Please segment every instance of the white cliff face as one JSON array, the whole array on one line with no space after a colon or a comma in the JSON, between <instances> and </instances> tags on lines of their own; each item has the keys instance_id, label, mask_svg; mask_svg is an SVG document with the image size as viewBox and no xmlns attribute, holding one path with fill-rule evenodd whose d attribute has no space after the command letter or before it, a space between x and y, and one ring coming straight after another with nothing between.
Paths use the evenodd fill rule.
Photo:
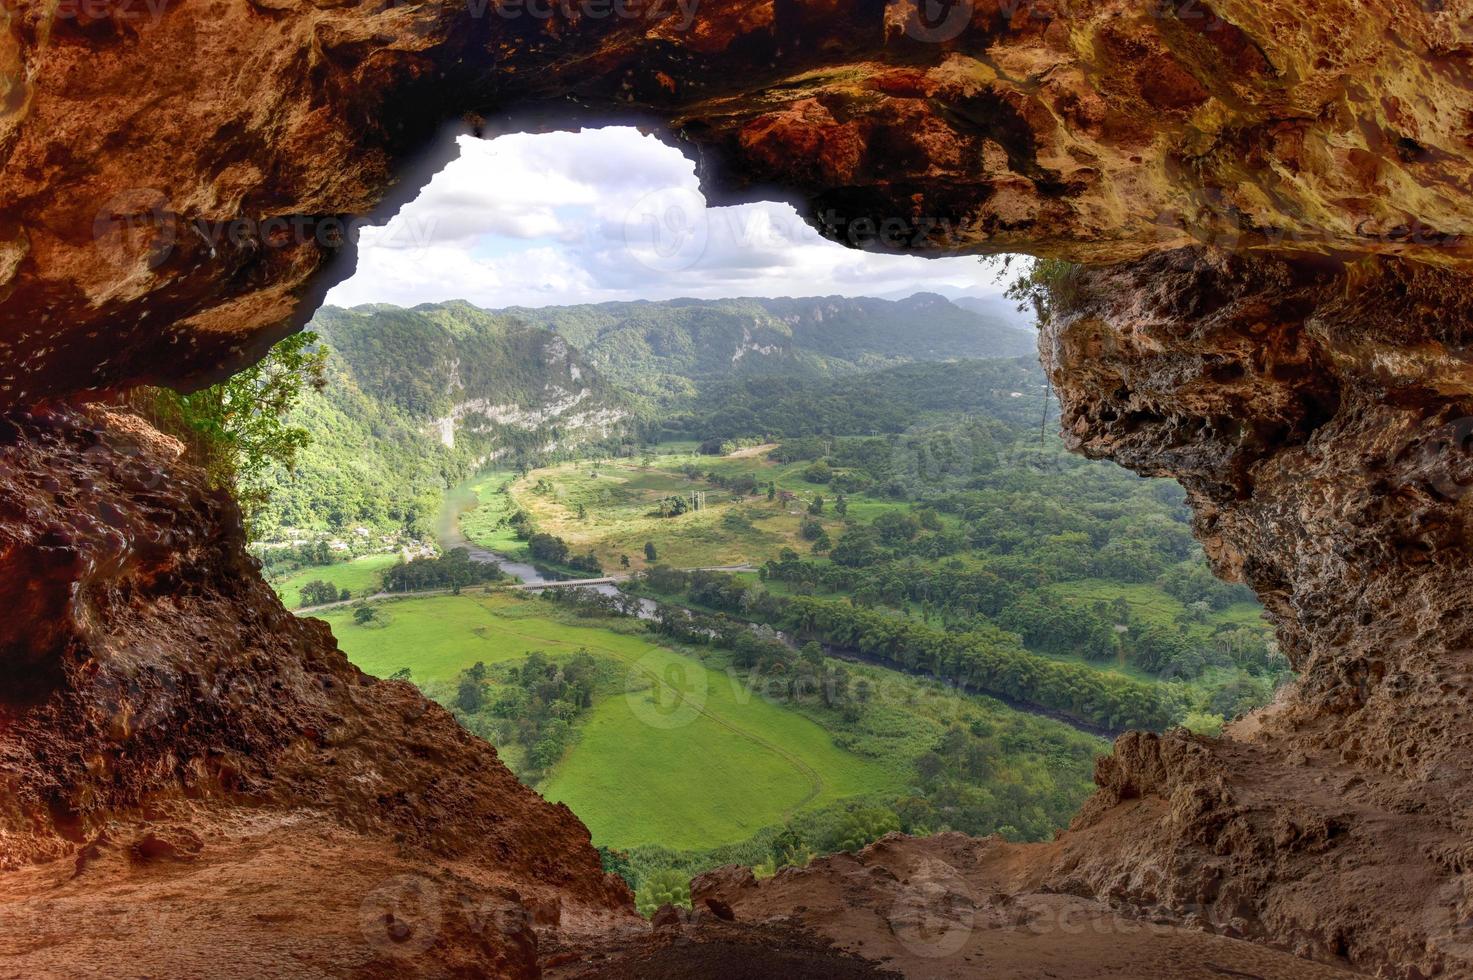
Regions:
<instances>
[{"instance_id":1,"label":"white cliff face","mask_svg":"<svg viewBox=\"0 0 1473 980\"><path fill-rule=\"evenodd\" d=\"M524 407L515 403L498 403L488 399L472 399L456 404L448 416L434 420L433 424L443 445L454 448L456 431L490 432L493 425L534 430L556 422L566 434L595 433L601 438L611 435L617 425L629 417L628 412L608 407L589 407L581 411L573 411L591 397L590 390L581 388L572 392L553 383L546 388L550 400L537 407Z\"/></svg>"},{"instance_id":2,"label":"white cliff face","mask_svg":"<svg viewBox=\"0 0 1473 980\"><path fill-rule=\"evenodd\" d=\"M751 329L744 326L742 339L733 353L731 359L731 364L736 364L749 353L754 353L767 356L781 353L783 348L780 344L773 344L765 345L754 342Z\"/></svg>"}]
</instances>

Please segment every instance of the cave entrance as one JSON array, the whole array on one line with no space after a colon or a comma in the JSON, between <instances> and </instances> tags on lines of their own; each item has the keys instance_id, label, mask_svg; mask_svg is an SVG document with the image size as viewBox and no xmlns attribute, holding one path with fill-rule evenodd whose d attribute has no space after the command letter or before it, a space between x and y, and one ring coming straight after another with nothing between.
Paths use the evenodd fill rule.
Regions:
<instances>
[{"instance_id":1,"label":"cave entrance","mask_svg":"<svg viewBox=\"0 0 1473 980\"><path fill-rule=\"evenodd\" d=\"M670 898L695 872L729 860L772 869L903 829L1045 839L1069 821L1089 791L1092 761L1121 730L1184 724L1207 733L1269 698L1288 673L1247 590L1214 579L1191 535L1181 488L1068 454L1060 440L1031 325L994 271L972 257L929 259L846 248L822 237L784 202L708 207L690 160L632 128L460 140L460 153L384 226L363 231L356 274L334 288L309 328L328 354L325 388L307 394L295 418L310 438L293 480L278 480L255 517L256 553L289 605L328 620L348 656L370 674L410 681L493 744L524 781L573 809L648 906Z\"/></svg>"}]
</instances>

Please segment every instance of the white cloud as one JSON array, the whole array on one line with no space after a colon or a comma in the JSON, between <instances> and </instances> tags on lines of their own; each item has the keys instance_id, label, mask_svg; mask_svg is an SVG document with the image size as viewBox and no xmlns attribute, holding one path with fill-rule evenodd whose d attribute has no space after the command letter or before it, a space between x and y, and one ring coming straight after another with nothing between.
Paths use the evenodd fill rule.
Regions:
<instances>
[{"instance_id":1,"label":"white cloud","mask_svg":"<svg viewBox=\"0 0 1473 980\"><path fill-rule=\"evenodd\" d=\"M787 205L770 202L706 209L692 165L680 152L629 127L569 133L519 134L488 140L461 138L459 156L386 226L363 230L356 274L329 293L328 301L341 306L382 301L406 306L462 298L482 306L540 305L680 297L848 295L888 296L929 289L954 294L995 294L1002 288L974 257L930 259L859 252L824 240Z\"/></svg>"}]
</instances>

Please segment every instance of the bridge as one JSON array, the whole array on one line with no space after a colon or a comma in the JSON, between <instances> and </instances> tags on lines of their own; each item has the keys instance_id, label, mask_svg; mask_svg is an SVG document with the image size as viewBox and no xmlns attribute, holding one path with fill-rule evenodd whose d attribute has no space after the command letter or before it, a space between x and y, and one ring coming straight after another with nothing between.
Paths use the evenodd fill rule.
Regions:
<instances>
[{"instance_id":1,"label":"bridge","mask_svg":"<svg viewBox=\"0 0 1473 980\"><path fill-rule=\"evenodd\" d=\"M628 580L629 576L608 576L596 578L562 580L556 581L547 580L535 582L525 582L514 584L512 588L525 591L536 591L552 588L564 588L615 584Z\"/></svg>"}]
</instances>

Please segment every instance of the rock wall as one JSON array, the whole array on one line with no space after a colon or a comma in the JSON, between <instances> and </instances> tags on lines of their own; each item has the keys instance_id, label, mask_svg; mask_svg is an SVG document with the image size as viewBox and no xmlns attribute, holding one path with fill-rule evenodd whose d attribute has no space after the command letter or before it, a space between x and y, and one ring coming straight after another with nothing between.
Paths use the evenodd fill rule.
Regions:
<instances>
[{"instance_id":1,"label":"rock wall","mask_svg":"<svg viewBox=\"0 0 1473 980\"><path fill-rule=\"evenodd\" d=\"M1463 925L1471 898L1470 750L1473 746L1473 624L1466 599L1472 584L1468 491L1473 482L1473 376L1465 345L1473 324L1473 276L1392 262L1347 267L1177 252L1123 266L1080 271L1069 284L1067 307L1040 339L1044 360L1060 394L1065 435L1074 448L1149 474L1173 476L1187 487L1199 535L1220 575L1250 584L1264 600L1299 678L1293 689L1217 743L1184 735L1126 736L1096 774L1102 790L1081 815L1056 876L1100 893L1194 917L1234 934L1259 937L1320 958L1343 957L1362 968L1473 973L1473 952ZM1133 844L1106 848L1124 820L1142 834Z\"/></svg>"},{"instance_id":2,"label":"rock wall","mask_svg":"<svg viewBox=\"0 0 1473 980\"><path fill-rule=\"evenodd\" d=\"M1305 255L1396 255L1446 267L1473 257L1467 210L1473 118L1473 0L1225 0L967 0L938 9L874 0L742 0L521 3L264 0L108 0L62 4L25 0L0 12L0 298L1 406L24 405L53 394L146 381L201 382L244 364L309 316L328 285L351 270L355 227L393 213L453 150L449 135L623 120L660 127L695 157L712 197L788 195L823 233L855 246L931 253L1024 250L1108 263L1195 243Z\"/></svg>"}]
</instances>

